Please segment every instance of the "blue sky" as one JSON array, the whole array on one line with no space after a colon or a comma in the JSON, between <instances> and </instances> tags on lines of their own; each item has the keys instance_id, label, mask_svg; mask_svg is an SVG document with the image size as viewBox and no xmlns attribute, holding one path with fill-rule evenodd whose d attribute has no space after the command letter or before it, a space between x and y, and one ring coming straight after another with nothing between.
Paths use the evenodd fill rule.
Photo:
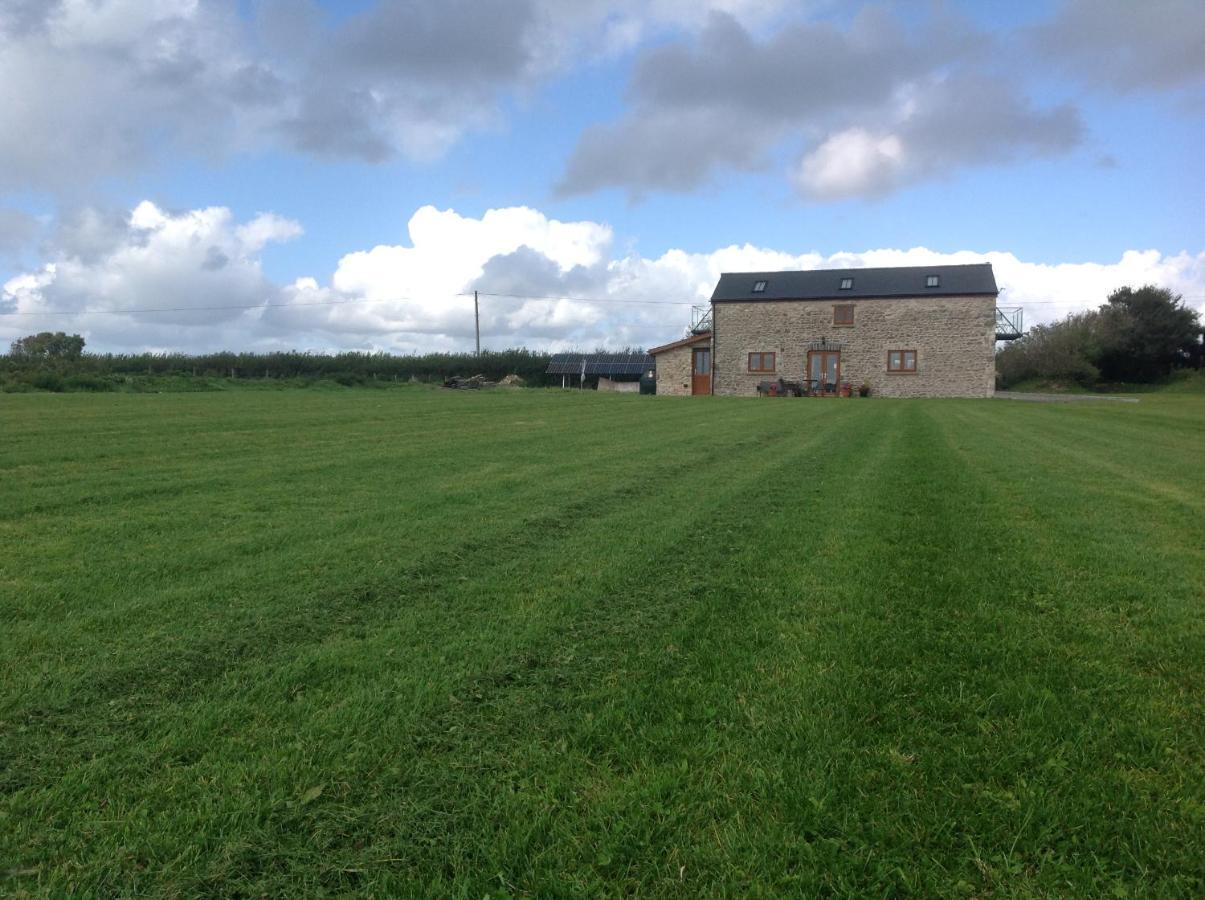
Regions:
<instances>
[{"instance_id":1,"label":"blue sky","mask_svg":"<svg viewBox=\"0 0 1205 900\"><path fill-rule=\"evenodd\" d=\"M1205 184L1198 159L1205 128L1205 8L1195 0L933 4L688 0L475 0L440 3L253 0L0 0L0 340L47 328L78 330L94 349L454 349L472 344L461 293L472 288L561 300L492 299L484 318L489 344L552 347L651 344L674 338L721 270L991 260L1008 301L1025 305L1031 323L1100 303L1111 288L1140 281L1164 284L1205 306ZM612 301L636 297L681 301L684 305L635 309ZM222 304L249 309L215 313L201 308Z\"/></svg>"}]
</instances>

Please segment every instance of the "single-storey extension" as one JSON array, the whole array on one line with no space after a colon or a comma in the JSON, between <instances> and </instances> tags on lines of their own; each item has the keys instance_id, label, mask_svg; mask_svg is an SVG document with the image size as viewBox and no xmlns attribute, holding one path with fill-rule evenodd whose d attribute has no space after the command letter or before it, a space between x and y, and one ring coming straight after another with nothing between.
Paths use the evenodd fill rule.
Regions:
<instances>
[{"instance_id":1,"label":"single-storey extension","mask_svg":"<svg viewBox=\"0 0 1205 900\"><path fill-rule=\"evenodd\" d=\"M873 396L988 397L994 392L994 349L998 334L997 289L991 264L975 264L722 274L711 299L710 329L648 351L656 360L657 394L756 395L759 383L784 381L799 383L811 394L838 394L842 385L868 385Z\"/></svg>"}]
</instances>

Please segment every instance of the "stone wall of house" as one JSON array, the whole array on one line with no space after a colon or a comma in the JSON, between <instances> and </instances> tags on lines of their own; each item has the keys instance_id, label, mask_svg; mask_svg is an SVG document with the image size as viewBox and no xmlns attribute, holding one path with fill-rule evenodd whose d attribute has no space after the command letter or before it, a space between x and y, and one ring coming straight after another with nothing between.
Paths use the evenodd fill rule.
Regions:
<instances>
[{"instance_id":1,"label":"stone wall of house","mask_svg":"<svg viewBox=\"0 0 1205 900\"><path fill-rule=\"evenodd\" d=\"M691 394L692 357L693 346L689 345L666 350L656 355L656 395L682 396Z\"/></svg>"},{"instance_id":2,"label":"stone wall of house","mask_svg":"<svg viewBox=\"0 0 1205 900\"><path fill-rule=\"evenodd\" d=\"M714 393L728 395L755 395L758 382L765 380L803 380L809 343L819 341L842 342L840 380L855 387L867 382L874 396L990 397L994 391L995 298L988 296L935 297L797 301L723 302L714 304ZM916 350L917 360L915 374L887 372L888 352L894 350ZM776 352L775 374L748 373L749 352ZM854 305L854 325L834 325L834 305Z\"/></svg>"}]
</instances>

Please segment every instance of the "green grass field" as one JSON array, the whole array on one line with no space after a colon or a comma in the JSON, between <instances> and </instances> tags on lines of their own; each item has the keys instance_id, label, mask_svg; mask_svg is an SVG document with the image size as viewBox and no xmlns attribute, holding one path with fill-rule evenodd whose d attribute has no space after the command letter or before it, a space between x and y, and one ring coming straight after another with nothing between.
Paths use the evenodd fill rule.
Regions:
<instances>
[{"instance_id":1,"label":"green grass field","mask_svg":"<svg viewBox=\"0 0 1205 900\"><path fill-rule=\"evenodd\" d=\"M1200 896L1205 887L1205 615L1205 396L1151 395L1138 404L960 401L672 399L541 391L460 393L406 387L388 390L0 396L0 894L104 895L649 896L763 895Z\"/></svg>"}]
</instances>

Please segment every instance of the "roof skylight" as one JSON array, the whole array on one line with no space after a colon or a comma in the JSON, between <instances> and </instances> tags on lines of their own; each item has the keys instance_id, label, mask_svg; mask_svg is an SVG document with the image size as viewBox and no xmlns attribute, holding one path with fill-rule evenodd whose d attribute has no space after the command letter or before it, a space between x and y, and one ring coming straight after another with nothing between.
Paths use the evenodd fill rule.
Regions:
<instances>
[{"instance_id":1,"label":"roof skylight","mask_svg":"<svg viewBox=\"0 0 1205 900\"><path fill-rule=\"evenodd\" d=\"M940 276L936 274L931 274L927 276L926 282L926 286L930 288L940 287Z\"/></svg>"},{"instance_id":2,"label":"roof skylight","mask_svg":"<svg viewBox=\"0 0 1205 900\"><path fill-rule=\"evenodd\" d=\"M853 288L854 280L851 276L846 278L842 278L840 282L840 290L850 290Z\"/></svg>"},{"instance_id":3,"label":"roof skylight","mask_svg":"<svg viewBox=\"0 0 1205 900\"><path fill-rule=\"evenodd\" d=\"M767 285L767 281L763 280L755 281L752 291L756 293L765 292Z\"/></svg>"}]
</instances>

